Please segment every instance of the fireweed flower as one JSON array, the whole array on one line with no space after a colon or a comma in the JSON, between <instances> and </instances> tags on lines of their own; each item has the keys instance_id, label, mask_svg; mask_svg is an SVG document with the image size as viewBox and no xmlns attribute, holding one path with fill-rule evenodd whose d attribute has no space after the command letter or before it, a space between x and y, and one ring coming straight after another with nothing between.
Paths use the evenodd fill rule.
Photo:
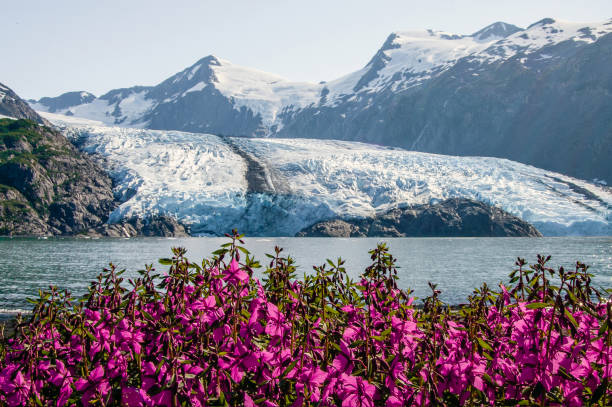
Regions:
<instances>
[{"instance_id":1,"label":"fireweed flower","mask_svg":"<svg viewBox=\"0 0 612 407\"><path fill-rule=\"evenodd\" d=\"M343 389L342 394L343 401L342 402L342 407L374 407L374 399L376 392L376 387L371 384L367 381L360 377L351 376L343 374L340 377Z\"/></svg>"},{"instance_id":2,"label":"fireweed flower","mask_svg":"<svg viewBox=\"0 0 612 407\"><path fill-rule=\"evenodd\" d=\"M457 312L437 305L429 310L413 307L412 300L379 270L356 284L289 280L279 264L272 279L263 285L231 258L229 264L219 261L204 264L204 271L177 255L160 291L146 275L129 290L121 288L117 276L110 275L95 285L85 305L63 308L50 300L25 327L21 336L0 343L0 405L55 405L104 403L138 406L186 404L198 407L219 404L223 399L231 405L274 407L283 404L298 406L308 403L349 406L441 405L447 397L460 404L495 405L510 399L534 404L583 405L598 396L600 405L610 403L612 395L604 385L612 375L611 324L606 301L595 303L582 294L580 301L552 300L537 292L531 296L536 303L522 299L512 287L500 286L500 291L474 300Z\"/></svg>"},{"instance_id":3,"label":"fireweed flower","mask_svg":"<svg viewBox=\"0 0 612 407\"><path fill-rule=\"evenodd\" d=\"M243 284L247 283L249 279L249 275L245 271L241 269L238 263L235 259L232 259L229 267L224 273L224 280L228 282L229 284L234 285Z\"/></svg>"},{"instance_id":4,"label":"fireweed flower","mask_svg":"<svg viewBox=\"0 0 612 407\"><path fill-rule=\"evenodd\" d=\"M91 371L87 379L83 378L78 379L75 383L76 390L83 393L82 400L86 404L95 396L105 397L110 390L110 385L105 375L104 369L101 365Z\"/></svg>"}]
</instances>

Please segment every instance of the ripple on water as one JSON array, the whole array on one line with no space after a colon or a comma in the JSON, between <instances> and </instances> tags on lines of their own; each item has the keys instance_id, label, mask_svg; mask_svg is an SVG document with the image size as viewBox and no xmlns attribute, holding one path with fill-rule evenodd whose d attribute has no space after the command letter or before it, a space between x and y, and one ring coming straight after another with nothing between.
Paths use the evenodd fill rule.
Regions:
<instances>
[{"instance_id":1,"label":"ripple on water","mask_svg":"<svg viewBox=\"0 0 612 407\"><path fill-rule=\"evenodd\" d=\"M522 257L531 263L535 262L537 253L552 255L551 265L574 269L576 260L590 264L595 283L605 287L612 287L612 237L557 237L553 238L368 238L354 239L314 238L246 238L246 246L263 265L268 263L265 253L272 253L277 245L285 249L282 253L293 256L298 266L298 276L312 272L312 266L324 264L327 258L335 260L340 257L346 260L345 268L354 280L370 262L368 251L381 241L388 242L391 252L398 259L400 287L413 289L415 296L422 298L429 294L428 281L437 283L444 300L453 303L463 302L473 289L485 282L493 286L505 280L514 267L515 257ZM30 305L25 299L37 296L38 290L54 285L80 295L86 292L90 282L112 261L119 269L126 268L125 279L137 277L136 271L144 268L144 264L154 264L158 271L165 271L168 267L158 265L157 259L169 256L171 247L182 246L187 248L187 257L199 261L221 246L227 238L167 238L107 239L78 239L56 238L45 239L27 238L0 238L0 310L29 309ZM261 278L261 269L254 274Z\"/></svg>"}]
</instances>

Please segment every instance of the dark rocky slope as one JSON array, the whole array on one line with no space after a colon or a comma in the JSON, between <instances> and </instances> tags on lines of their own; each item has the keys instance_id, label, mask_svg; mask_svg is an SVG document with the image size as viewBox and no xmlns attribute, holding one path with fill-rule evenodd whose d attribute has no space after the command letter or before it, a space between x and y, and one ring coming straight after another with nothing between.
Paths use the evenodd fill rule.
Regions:
<instances>
[{"instance_id":1,"label":"dark rocky slope","mask_svg":"<svg viewBox=\"0 0 612 407\"><path fill-rule=\"evenodd\" d=\"M276 136L339 139L402 147L411 150L451 155L485 156L502 157L584 179L600 179L612 184L612 106L609 102L612 91L612 71L609 67L612 56L612 34L607 34L590 44L570 40L545 46L533 53L523 51L508 59L489 63L470 57L459 59L454 66L420 85L398 93L386 90L359 98L350 98L335 106L313 106L289 115L283 128Z\"/></svg>"},{"instance_id":2,"label":"dark rocky slope","mask_svg":"<svg viewBox=\"0 0 612 407\"><path fill-rule=\"evenodd\" d=\"M123 236L188 236L185 227L174 219L162 216L152 217L148 219L129 219L113 225L106 224L109 214L120 204L113 195L112 181L97 161L81 152L60 133L34 111L10 89L0 83L0 114L13 117L0 119L0 235L28 235L33 236L54 235Z\"/></svg>"},{"instance_id":3,"label":"dark rocky slope","mask_svg":"<svg viewBox=\"0 0 612 407\"><path fill-rule=\"evenodd\" d=\"M113 196L111 179L90 159L81 154L66 138L57 131L47 126L40 126L29 120L0 119L0 234L21 235L72 235L104 223L116 204Z\"/></svg>"},{"instance_id":4,"label":"dark rocky slope","mask_svg":"<svg viewBox=\"0 0 612 407\"><path fill-rule=\"evenodd\" d=\"M0 82L0 115L7 116L15 118L28 119L37 123L50 126L50 123L48 122L39 115L23 100L12 90Z\"/></svg>"},{"instance_id":5,"label":"dark rocky slope","mask_svg":"<svg viewBox=\"0 0 612 407\"><path fill-rule=\"evenodd\" d=\"M335 219L319 222L299 232L296 236L327 237L477 237L529 236L536 237L541 235L533 226L502 210L477 201L456 198L458 199L449 199L437 204L417 205L404 208L397 208L373 218L359 219Z\"/></svg>"}]
</instances>

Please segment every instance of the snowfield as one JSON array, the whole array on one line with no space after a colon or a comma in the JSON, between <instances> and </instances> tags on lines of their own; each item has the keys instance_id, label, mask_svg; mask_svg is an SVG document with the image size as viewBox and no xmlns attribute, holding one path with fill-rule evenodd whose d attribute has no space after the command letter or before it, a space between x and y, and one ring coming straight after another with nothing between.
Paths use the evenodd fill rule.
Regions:
<instances>
[{"instance_id":1,"label":"snowfield","mask_svg":"<svg viewBox=\"0 0 612 407\"><path fill-rule=\"evenodd\" d=\"M111 223L126 217L165 214L170 215L191 226L193 233L203 235L225 232L234 227L250 235L292 235L317 221L337 217L366 217L399 206L434 202L452 197L466 197L497 206L531 223L545 235L612 235L612 194L609 189L591 183L504 159L481 157L456 157L414 152L359 143L302 139L258 139L236 138L226 139L212 135L113 127L107 127L95 122L42 113L49 120L58 126L86 152L103 156L110 164L108 169L116 184L116 195L125 201L111 216ZM236 149L258 162L266 180L284 184L279 193L248 193L247 162Z\"/></svg>"}]
</instances>

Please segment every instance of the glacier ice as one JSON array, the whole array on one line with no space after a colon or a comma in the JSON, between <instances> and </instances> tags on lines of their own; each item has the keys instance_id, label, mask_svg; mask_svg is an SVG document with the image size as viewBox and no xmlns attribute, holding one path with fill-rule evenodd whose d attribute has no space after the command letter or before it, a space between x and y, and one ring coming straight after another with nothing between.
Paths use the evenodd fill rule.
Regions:
<instances>
[{"instance_id":1,"label":"glacier ice","mask_svg":"<svg viewBox=\"0 0 612 407\"><path fill-rule=\"evenodd\" d=\"M116 184L115 194L125 200L111 215L111 221L117 221L124 217L163 214L174 216L191 227L193 233L203 235L224 233L235 227L247 234L265 236L292 235L317 221L337 217L365 217L400 206L435 202L453 197L467 197L499 207L531 223L545 235L612 235L612 191L607 187L504 159L485 157L454 157L376 146L355 142L299 139L231 138L232 149L225 138L214 135L103 126L99 123L44 113L45 117L57 125L86 152L103 156L110 162L108 169ZM257 161L261 168L283 185L276 193L248 193L247 164L235 148Z\"/></svg>"}]
</instances>

